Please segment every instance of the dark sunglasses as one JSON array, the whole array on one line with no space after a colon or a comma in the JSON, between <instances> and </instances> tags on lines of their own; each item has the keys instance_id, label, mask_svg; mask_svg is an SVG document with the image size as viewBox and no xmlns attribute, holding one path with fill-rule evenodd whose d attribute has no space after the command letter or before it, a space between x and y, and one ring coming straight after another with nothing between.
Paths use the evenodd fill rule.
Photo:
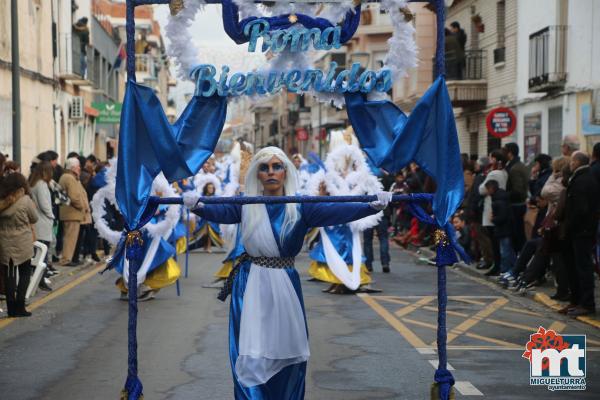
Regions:
<instances>
[{"instance_id":1,"label":"dark sunglasses","mask_svg":"<svg viewBox=\"0 0 600 400\"><path fill-rule=\"evenodd\" d=\"M268 173L270 169L270 167L272 168L273 172L280 172L285 170L285 166L281 163L274 163L270 165L268 164L260 164L257 171L261 172Z\"/></svg>"}]
</instances>

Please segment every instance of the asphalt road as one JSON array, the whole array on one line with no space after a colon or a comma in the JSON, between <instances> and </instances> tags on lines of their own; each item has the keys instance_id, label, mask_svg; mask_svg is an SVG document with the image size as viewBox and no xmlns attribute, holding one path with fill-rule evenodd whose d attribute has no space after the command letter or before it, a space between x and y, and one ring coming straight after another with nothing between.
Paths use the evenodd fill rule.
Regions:
<instances>
[{"instance_id":1,"label":"asphalt road","mask_svg":"<svg viewBox=\"0 0 600 400\"><path fill-rule=\"evenodd\" d=\"M391 274L382 275L376 263L375 284L383 293L364 295L331 295L320 292L326 285L307 281L308 260L304 254L296 263L305 281L303 285L310 333L311 355L308 372L306 400L428 399L435 366L436 268L418 263L410 254L393 249ZM554 313L527 299L511 296L507 297L492 284L469 277L458 271L448 270L449 306L449 362L456 380L456 398L531 399L542 396L547 399L600 399L600 330ZM33 318L10 321L0 320L0 399L106 400L118 398L126 376L127 358L127 303L118 300L113 274L98 275L90 272L66 290L35 306ZM212 273L218 269L223 254L192 254L190 261L190 277L181 281L182 296L178 297L174 287L162 291L155 300L140 304L139 323L139 367L146 399L233 399L227 348L228 306L215 299L218 290L202 287L212 281ZM587 334L587 390L583 392L549 392L546 388L529 386L529 362L521 357L526 342L539 325L569 334Z\"/></svg>"}]
</instances>

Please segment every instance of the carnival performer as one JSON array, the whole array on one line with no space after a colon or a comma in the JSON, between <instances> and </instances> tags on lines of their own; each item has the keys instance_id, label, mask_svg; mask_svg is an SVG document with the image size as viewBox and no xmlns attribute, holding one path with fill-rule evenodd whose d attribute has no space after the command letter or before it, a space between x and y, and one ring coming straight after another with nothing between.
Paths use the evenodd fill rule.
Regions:
<instances>
[{"instance_id":1,"label":"carnival performer","mask_svg":"<svg viewBox=\"0 0 600 400\"><path fill-rule=\"evenodd\" d=\"M177 223L180 213L180 206L174 205L168 207L161 216L157 215L142 229L144 258L138 273L138 300L143 301L153 299L158 291L175 283L181 274L181 268L175 260L176 249L166 241L171 235ZM93 220L100 237L108 241L116 249L109 263L121 276L115 284L120 291L122 300L127 300L127 291L128 269L125 254L124 237L122 233L122 222L115 196L115 181L117 166L116 160L111 160L106 176L107 184L99 190L94 196L91 203ZM178 195L161 173L155 180L153 184L153 195L159 195L171 197Z\"/></svg>"},{"instance_id":2,"label":"carnival performer","mask_svg":"<svg viewBox=\"0 0 600 400\"><path fill-rule=\"evenodd\" d=\"M223 195L228 196L240 195L243 194L243 188L245 184L245 177L249 167L252 156L253 147L250 143L238 140L232 145L232 150L229 159L234 161L229 169L231 179L229 183L224 186ZM221 224L222 237L228 245L229 250L227 256L223 262L222 267L214 275L218 282L229 277L238 259L245 251L242 243L240 231L238 224L233 225Z\"/></svg>"},{"instance_id":3,"label":"carnival performer","mask_svg":"<svg viewBox=\"0 0 600 400\"><path fill-rule=\"evenodd\" d=\"M177 255L184 254L188 249L189 244L188 241L188 234L190 227L188 226L187 219L184 215L184 213L180 213L180 217L168 241L171 245L175 247ZM175 182L171 185L177 195L181 196L184 193L195 189L194 183L192 179L183 179ZM158 213L155 217L156 220L161 220L165 218L168 206L161 205L158 209ZM162 197L162 193L157 193L157 196Z\"/></svg>"},{"instance_id":4,"label":"carnival performer","mask_svg":"<svg viewBox=\"0 0 600 400\"><path fill-rule=\"evenodd\" d=\"M221 235L221 230L218 224L196 217L195 226L193 230L193 235L191 248L195 248L202 246L206 252L211 253L213 244L223 249L224 245L224 241ZM221 182L214 173L214 160L209 159L200 172L194 178L194 184L196 192L201 196L205 197L218 196L222 195L221 186Z\"/></svg>"},{"instance_id":5,"label":"carnival performer","mask_svg":"<svg viewBox=\"0 0 600 400\"><path fill-rule=\"evenodd\" d=\"M298 194L302 195L306 195L308 194L307 190L307 186L311 175L308 169L309 162L299 153L293 154L291 159L297 170L298 174Z\"/></svg>"},{"instance_id":6,"label":"carnival performer","mask_svg":"<svg viewBox=\"0 0 600 400\"><path fill-rule=\"evenodd\" d=\"M236 140L233 145L225 167L225 172L222 179L223 185L223 196L233 196L244 191L244 171L246 171L253 152L253 146L249 143L242 140Z\"/></svg>"},{"instance_id":7,"label":"carnival performer","mask_svg":"<svg viewBox=\"0 0 600 400\"><path fill-rule=\"evenodd\" d=\"M194 212L203 218L220 223L241 223L241 234L246 252L226 285L232 296L230 308L230 359L233 373L235 400L300 400L304 398L306 369L309 356L308 335L299 275L294 268L294 258L301 250L304 236L311 227L334 225L345 223L375 214L387 206L391 198L391 193L380 193L377 201L370 204L355 203L337 204L328 203L312 204L202 205L194 195L184 195L184 202L189 207L194 207ZM283 151L274 147L268 147L259 151L253 158L246 176L246 195L280 196L297 194L297 175L295 167Z\"/></svg>"},{"instance_id":8,"label":"carnival performer","mask_svg":"<svg viewBox=\"0 0 600 400\"><path fill-rule=\"evenodd\" d=\"M332 284L324 291L339 294L356 290L361 286L370 284L372 280L364 263L360 238L362 231L377 224L382 215L380 213L348 224L329 226L319 229L319 241L310 253L311 262L308 273L312 278ZM371 171L362 152L356 143L356 139L350 129L343 131L336 131L332 132L330 151L326 159L325 165L326 171L321 171L313 176L309 184L309 191L311 195L327 196L332 195L357 195L374 194L382 190L381 184Z\"/></svg>"}]
</instances>

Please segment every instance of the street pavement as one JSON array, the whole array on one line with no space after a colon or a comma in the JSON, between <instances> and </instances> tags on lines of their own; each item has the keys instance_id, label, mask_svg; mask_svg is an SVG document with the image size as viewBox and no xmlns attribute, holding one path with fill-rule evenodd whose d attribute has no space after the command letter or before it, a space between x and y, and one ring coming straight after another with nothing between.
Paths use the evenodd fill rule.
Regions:
<instances>
[{"instance_id":1,"label":"street pavement","mask_svg":"<svg viewBox=\"0 0 600 400\"><path fill-rule=\"evenodd\" d=\"M307 281L308 259L304 253L296 261L301 273L310 333L311 357L308 370L306 400L428 399L436 362L436 268L420 263L412 254L392 248L392 274L381 274L379 263L375 264L374 285L384 292L359 295L334 295L322 293L325 284ZM555 313L530 299L508 295L493 284L453 269L448 269L448 360L456 381L456 398L523 399L600 399L600 329ZM98 275L97 268L82 271L69 285L32 305L34 316L28 319L0 320L0 399L105 400L118 398L127 373L127 303L119 300L113 272ZM146 399L233 399L228 352L228 305L216 300L217 289L206 288L224 255L195 253L190 256L190 277L181 281L181 297L173 286L160 292L155 300L139 304L139 369ZM529 386L529 362L521 357L526 343L540 325L566 334L587 334L587 390L583 392L550 392L544 387Z\"/></svg>"}]
</instances>

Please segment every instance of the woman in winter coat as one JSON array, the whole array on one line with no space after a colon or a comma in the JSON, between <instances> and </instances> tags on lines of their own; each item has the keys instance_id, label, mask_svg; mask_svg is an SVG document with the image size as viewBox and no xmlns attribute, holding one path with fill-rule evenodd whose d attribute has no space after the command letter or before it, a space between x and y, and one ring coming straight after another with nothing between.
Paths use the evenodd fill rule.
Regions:
<instances>
[{"instance_id":1,"label":"woman in winter coat","mask_svg":"<svg viewBox=\"0 0 600 400\"><path fill-rule=\"evenodd\" d=\"M17 172L2 178L0 185L0 270L4 277L8 317L26 317L32 314L25 309L25 297L31 275L31 260L33 253L34 232L32 226L37 222L38 217L35 205L29 196L29 189L26 178ZM19 278L17 285L17 271Z\"/></svg>"},{"instance_id":2,"label":"woman in winter coat","mask_svg":"<svg viewBox=\"0 0 600 400\"><path fill-rule=\"evenodd\" d=\"M52 196L49 188L49 184L52 180L53 172L53 168L49 162L41 162L35 166L29 178L29 185L31 189L31 197L38 210L38 220L34 226L35 235L37 240L43 243L49 248L53 238L53 233L54 215L52 207ZM48 269L54 272L54 268L48 263Z\"/></svg>"}]
</instances>

